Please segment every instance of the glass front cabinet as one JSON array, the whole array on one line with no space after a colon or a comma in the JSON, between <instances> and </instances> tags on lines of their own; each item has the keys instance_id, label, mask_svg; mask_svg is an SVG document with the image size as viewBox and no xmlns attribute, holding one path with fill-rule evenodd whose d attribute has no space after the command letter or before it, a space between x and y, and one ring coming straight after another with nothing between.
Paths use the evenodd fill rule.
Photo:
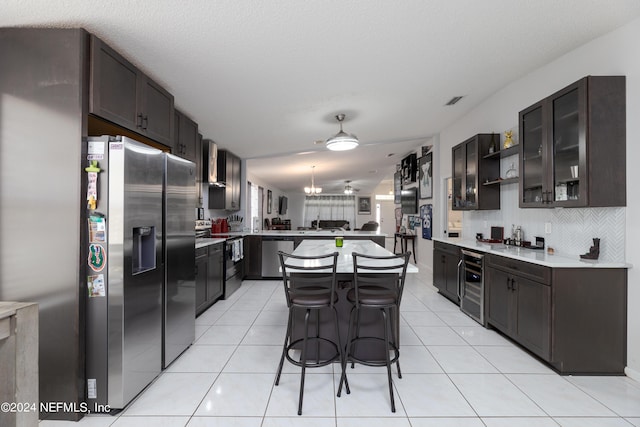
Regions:
<instances>
[{"instance_id":1,"label":"glass front cabinet","mask_svg":"<svg viewBox=\"0 0 640 427\"><path fill-rule=\"evenodd\" d=\"M481 184L499 179L500 165L498 157L489 158L485 157L489 152L489 147L492 140L499 139L499 135L491 134L479 134L452 148L452 189L453 197L452 210L481 210L500 209L500 186L486 186Z\"/></svg>"},{"instance_id":2,"label":"glass front cabinet","mask_svg":"<svg viewBox=\"0 0 640 427\"><path fill-rule=\"evenodd\" d=\"M520 147L520 207L555 207L626 206L626 181L625 162L626 140L625 111L625 80L624 76L598 77L589 76L580 80L524 110L519 113Z\"/></svg>"}]
</instances>

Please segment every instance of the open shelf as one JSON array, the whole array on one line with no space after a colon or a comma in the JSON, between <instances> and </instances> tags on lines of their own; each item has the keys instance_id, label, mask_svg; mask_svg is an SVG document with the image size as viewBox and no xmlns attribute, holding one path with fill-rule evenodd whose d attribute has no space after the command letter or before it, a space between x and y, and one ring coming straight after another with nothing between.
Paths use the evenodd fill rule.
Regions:
<instances>
[{"instance_id":1,"label":"open shelf","mask_svg":"<svg viewBox=\"0 0 640 427\"><path fill-rule=\"evenodd\" d=\"M518 154L519 152L519 145L517 144L506 149L502 149L495 152L483 156L484 159L498 158L496 157L502 158Z\"/></svg>"},{"instance_id":2,"label":"open shelf","mask_svg":"<svg viewBox=\"0 0 640 427\"><path fill-rule=\"evenodd\" d=\"M514 183L519 182L519 177L515 177L513 178L508 178L502 179L502 178L492 181L486 182L482 184L483 186L498 185L502 185Z\"/></svg>"}]
</instances>

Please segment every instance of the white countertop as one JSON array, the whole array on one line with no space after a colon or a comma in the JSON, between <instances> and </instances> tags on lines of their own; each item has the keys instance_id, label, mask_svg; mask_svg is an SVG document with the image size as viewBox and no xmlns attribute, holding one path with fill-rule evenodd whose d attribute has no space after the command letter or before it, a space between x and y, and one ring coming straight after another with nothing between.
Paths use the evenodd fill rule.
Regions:
<instances>
[{"instance_id":1,"label":"white countertop","mask_svg":"<svg viewBox=\"0 0 640 427\"><path fill-rule=\"evenodd\" d=\"M623 261L619 262L609 262L598 260L583 260L578 256L572 257L554 254L548 254L546 250L529 249L501 244L492 244L480 242L469 239L445 238L433 237L433 240L445 243L456 245L460 247L510 258L554 268L631 268L632 265Z\"/></svg>"},{"instance_id":2,"label":"white countertop","mask_svg":"<svg viewBox=\"0 0 640 427\"><path fill-rule=\"evenodd\" d=\"M354 241L344 240L342 249L335 246L335 240L323 240L309 239L302 241L298 247L294 250L293 254L301 256L316 256L338 252L337 273L353 273L353 262L352 253L355 252L366 255L379 256L390 256L394 254L383 247L369 240ZM409 262L407 269L407 273L417 273L419 268Z\"/></svg>"},{"instance_id":3,"label":"white countertop","mask_svg":"<svg viewBox=\"0 0 640 427\"><path fill-rule=\"evenodd\" d=\"M388 234L380 233L373 231L355 231L325 230L266 230L258 232L230 232L211 235L211 238L196 238L195 249L226 241L230 238L251 236L272 237L302 237L306 236L313 237L328 237L333 238L337 236L350 237L362 237L362 238L379 236L384 238Z\"/></svg>"},{"instance_id":4,"label":"white countertop","mask_svg":"<svg viewBox=\"0 0 640 427\"><path fill-rule=\"evenodd\" d=\"M197 249L211 245L224 242L228 239L226 238L216 237L214 238L197 238L195 242L195 248Z\"/></svg>"}]
</instances>

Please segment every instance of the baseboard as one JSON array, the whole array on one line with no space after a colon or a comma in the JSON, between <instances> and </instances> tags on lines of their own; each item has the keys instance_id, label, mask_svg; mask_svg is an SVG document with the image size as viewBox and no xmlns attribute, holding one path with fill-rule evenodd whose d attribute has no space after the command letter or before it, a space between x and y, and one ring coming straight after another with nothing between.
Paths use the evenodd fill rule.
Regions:
<instances>
[{"instance_id":1,"label":"baseboard","mask_svg":"<svg viewBox=\"0 0 640 427\"><path fill-rule=\"evenodd\" d=\"M628 366L626 367L625 368L625 375L634 380L640 382L640 371L630 368Z\"/></svg>"}]
</instances>

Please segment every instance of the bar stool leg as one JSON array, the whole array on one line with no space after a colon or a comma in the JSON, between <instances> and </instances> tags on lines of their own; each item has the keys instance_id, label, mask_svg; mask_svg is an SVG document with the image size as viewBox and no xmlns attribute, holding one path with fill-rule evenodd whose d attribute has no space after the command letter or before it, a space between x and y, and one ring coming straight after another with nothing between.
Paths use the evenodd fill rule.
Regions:
<instances>
[{"instance_id":1,"label":"bar stool leg","mask_svg":"<svg viewBox=\"0 0 640 427\"><path fill-rule=\"evenodd\" d=\"M351 394L347 383L346 376L346 369L348 362L349 355L351 350L350 350L352 343L352 334L354 319L357 309L353 307L350 313L350 317L346 342L346 347L342 365L342 369L341 378L338 390L337 397L341 397L342 386L344 382L346 386L345 389L347 392L347 394Z\"/></svg>"},{"instance_id":2,"label":"bar stool leg","mask_svg":"<svg viewBox=\"0 0 640 427\"><path fill-rule=\"evenodd\" d=\"M302 367L300 387L299 396L298 415L302 415L302 409L304 389L305 377L307 358L306 356L307 352L308 325L309 323L310 311L308 308L305 313L304 328L304 333L301 358Z\"/></svg>"},{"instance_id":3,"label":"bar stool leg","mask_svg":"<svg viewBox=\"0 0 640 427\"><path fill-rule=\"evenodd\" d=\"M415 238L416 237L412 238L412 250L414 259L414 263L417 263L416 257L415 244Z\"/></svg>"},{"instance_id":4,"label":"bar stool leg","mask_svg":"<svg viewBox=\"0 0 640 427\"><path fill-rule=\"evenodd\" d=\"M387 370L391 407L392 412L395 413L396 412L394 399L392 378L390 358L389 354L390 350L389 341L389 330L390 320L386 309L381 309L384 325L385 352L385 358Z\"/></svg>"},{"instance_id":5,"label":"bar stool leg","mask_svg":"<svg viewBox=\"0 0 640 427\"><path fill-rule=\"evenodd\" d=\"M279 383L281 375L282 370L290 339L291 335L292 323L292 311L290 308L288 317L287 330L285 336L285 340L283 350L280 361L275 382L276 387Z\"/></svg>"},{"instance_id":6,"label":"bar stool leg","mask_svg":"<svg viewBox=\"0 0 640 427\"><path fill-rule=\"evenodd\" d=\"M392 342L397 349L398 343L398 337L396 336L396 332L393 324L391 315L395 315L394 312L395 312L395 308L390 309L389 317ZM396 362L397 370L398 374L398 378L402 379L401 368L400 370L399 356Z\"/></svg>"},{"instance_id":7,"label":"bar stool leg","mask_svg":"<svg viewBox=\"0 0 640 427\"><path fill-rule=\"evenodd\" d=\"M360 322L360 309L356 308L355 327L355 337L351 339L355 340L355 342L353 345L353 353L355 356L358 343L358 339L360 338L359 332ZM354 369L356 363L352 361L351 368Z\"/></svg>"}]
</instances>

